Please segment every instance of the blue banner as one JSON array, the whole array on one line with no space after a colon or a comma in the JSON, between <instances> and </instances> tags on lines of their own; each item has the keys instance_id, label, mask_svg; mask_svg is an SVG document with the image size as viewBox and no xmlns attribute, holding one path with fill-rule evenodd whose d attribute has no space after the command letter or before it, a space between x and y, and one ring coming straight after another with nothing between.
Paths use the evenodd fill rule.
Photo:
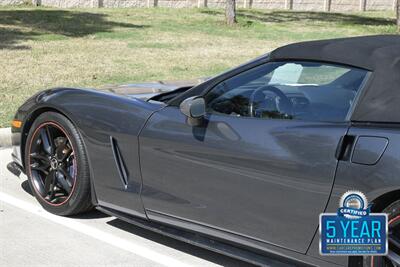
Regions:
<instances>
[{"instance_id":1,"label":"blue banner","mask_svg":"<svg viewBox=\"0 0 400 267\"><path fill-rule=\"evenodd\" d=\"M387 214L371 214L357 218L350 219L339 215L340 212L349 214L341 210L338 214L321 214L320 219L320 253L323 255L387 255Z\"/></svg>"}]
</instances>

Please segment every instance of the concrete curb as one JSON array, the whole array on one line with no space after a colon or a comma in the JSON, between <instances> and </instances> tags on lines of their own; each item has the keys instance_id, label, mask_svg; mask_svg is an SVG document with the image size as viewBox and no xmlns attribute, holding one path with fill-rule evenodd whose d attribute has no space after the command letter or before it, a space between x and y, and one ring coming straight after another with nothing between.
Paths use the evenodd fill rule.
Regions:
<instances>
[{"instance_id":1,"label":"concrete curb","mask_svg":"<svg viewBox=\"0 0 400 267\"><path fill-rule=\"evenodd\" d=\"M11 146L11 128L0 128L0 148L12 147Z\"/></svg>"}]
</instances>

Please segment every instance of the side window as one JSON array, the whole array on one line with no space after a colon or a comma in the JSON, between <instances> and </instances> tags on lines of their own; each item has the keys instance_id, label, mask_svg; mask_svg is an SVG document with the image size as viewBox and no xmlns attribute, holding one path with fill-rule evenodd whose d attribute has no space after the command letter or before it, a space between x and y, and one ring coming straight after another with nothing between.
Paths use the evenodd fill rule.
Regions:
<instances>
[{"instance_id":1,"label":"side window","mask_svg":"<svg viewBox=\"0 0 400 267\"><path fill-rule=\"evenodd\" d=\"M357 92L361 87L368 72L364 70L350 67L313 62L272 62L247 71L229 79L219 84L206 94L207 112L212 113L224 114L241 117L252 117L270 119L290 119L314 121L344 121L352 105Z\"/></svg>"}]
</instances>

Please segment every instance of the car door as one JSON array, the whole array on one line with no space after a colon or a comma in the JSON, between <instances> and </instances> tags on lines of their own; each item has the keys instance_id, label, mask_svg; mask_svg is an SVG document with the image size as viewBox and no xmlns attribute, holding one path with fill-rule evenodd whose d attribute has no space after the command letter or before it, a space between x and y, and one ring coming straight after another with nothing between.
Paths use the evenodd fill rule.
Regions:
<instances>
[{"instance_id":1,"label":"car door","mask_svg":"<svg viewBox=\"0 0 400 267\"><path fill-rule=\"evenodd\" d=\"M203 124L192 127L177 106L169 106L159 111L152 116L140 135L140 154L143 183L142 199L149 218L169 223L188 222L191 229L212 229L253 240L260 243L270 244L305 253L317 229L319 214L324 211L332 189L337 163L335 152L339 142L348 130L347 114L365 77L365 72L357 69L326 64L303 62L274 62L256 67L226 80L212 88L204 95L207 105L207 114Z\"/></svg>"}]
</instances>

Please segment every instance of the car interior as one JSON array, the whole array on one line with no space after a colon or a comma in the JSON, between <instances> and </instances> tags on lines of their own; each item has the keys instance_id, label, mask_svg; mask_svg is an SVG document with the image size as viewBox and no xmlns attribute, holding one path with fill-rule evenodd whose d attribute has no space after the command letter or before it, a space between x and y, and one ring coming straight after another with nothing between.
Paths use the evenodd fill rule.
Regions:
<instances>
[{"instance_id":1,"label":"car interior","mask_svg":"<svg viewBox=\"0 0 400 267\"><path fill-rule=\"evenodd\" d=\"M207 96L208 112L212 112L237 116L263 118L293 119L315 121L344 121L354 99L366 76L366 71L358 69L314 63L273 63L272 70L266 73L262 69L251 71L233 79L225 81L214 88ZM295 80L288 78L294 74L287 66L299 68L300 72ZM324 74L328 77L316 78L320 72L324 68ZM277 73L284 78L280 80L275 79Z\"/></svg>"}]
</instances>

